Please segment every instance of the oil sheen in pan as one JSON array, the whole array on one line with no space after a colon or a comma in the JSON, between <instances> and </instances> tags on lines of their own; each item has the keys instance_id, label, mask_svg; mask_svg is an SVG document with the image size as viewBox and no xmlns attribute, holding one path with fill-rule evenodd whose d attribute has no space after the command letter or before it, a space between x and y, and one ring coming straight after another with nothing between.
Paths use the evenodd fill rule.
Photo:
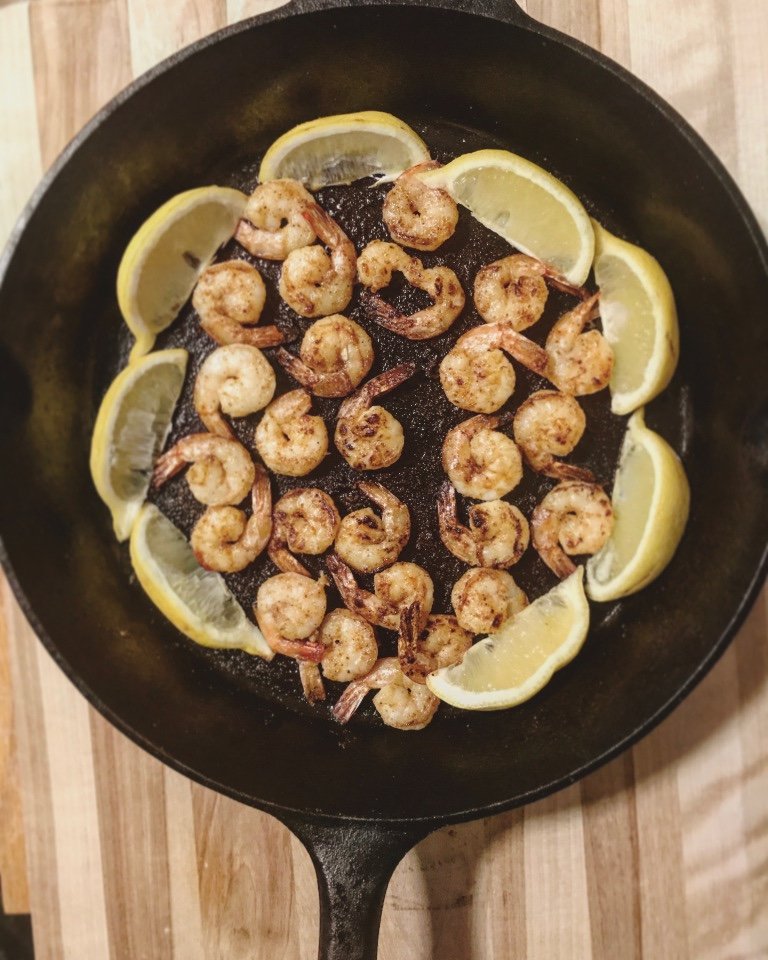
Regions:
<instances>
[{"instance_id":1,"label":"oil sheen in pan","mask_svg":"<svg viewBox=\"0 0 768 960\"><path fill-rule=\"evenodd\" d=\"M444 549L437 528L436 497L444 478L440 457L442 442L449 429L472 414L454 408L445 398L437 376L438 363L462 332L482 322L471 301L474 277L479 267L514 251L461 207L457 233L436 252L419 254L425 265L446 264L457 273L467 296L467 306L449 332L431 341L411 342L378 326L368 317L360 301L359 288L345 313L367 329L375 343L376 361L370 375L407 361L416 361L419 370L411 380L381 401L402 423L407 439L403 456L393 467L370 474L408 504L412 518L412 537L400 559L419 563L430 573L435 585L434 612L451 612L450 589L468 567ZM238 651L216 651L199 648L200 657L264 700L334 723L328 714L342 687L326 681L328 701L311 707L303 700L295 662L279 656L270 664ZM331 494L342 514L368 504L356 488L363 475L352 470L336 451L332 439L339 400L313 398L313 410L324 416L331 439L329 455L318 469L305 478L272 477L273 500L297 486L316 486ZM359 250L372 239L389 239L381 218L381 206L387 187L361 182L348 187L328 188L317 193L318 202L337 220ZM587 431L570 460L589 466L610 491L626 419L611 415L608 390L580 400L587 417ZM188 374L168 445L187 434L202 429L192 403L194 381L201 362L216 345L201 331L195 311L188 302L172 327L158 338L157 349L182 346L190 352ZM261 324L277 323L294 342L286 345L296 351L302 335L312 321L299 318L280 298L276 290L280 264L255 260L233 241L222 250L218 259L242 258L257 265L269 289ZM190 494L183 473L149 497L188 537L203 508ZM461 152L494 145L484 134L448 126L419 127L434 156L445 162ZM531 547L511 572L531 600L542 594L557 581ZM264 553L249 569L225 578L249 616L258 586L277 571ZM535 505L555 483L526 469L521 484L507 497L529 517ZM257 181L258 157L238 167L212 171L211 182L234 186L249 193ZM543 318L525 333L541 344L555 321L575 300L551 289ZM516 390L501 412L512 411L534 390L552 386L516 363ZM383 295L407 314L428 304L427 295L396 282ZM250 450L258 414L232 423L238 436ZM298 386L273 359L278 381L276 395ZM395 635L377 628L382 656L395 652ZM355 724L380 722L369 701L356 715ZM324 558L300 557L316 576L324 569ZM592 606L594 628L613 608ZM443 705L435 722L445 721L460 712ZM328 609L342 604L334 588L327 591ZM372 589L371 577L361 576L360 585ZM129 336L126 331L120 354L127 352Z\"/></svg>"}]
</instances>

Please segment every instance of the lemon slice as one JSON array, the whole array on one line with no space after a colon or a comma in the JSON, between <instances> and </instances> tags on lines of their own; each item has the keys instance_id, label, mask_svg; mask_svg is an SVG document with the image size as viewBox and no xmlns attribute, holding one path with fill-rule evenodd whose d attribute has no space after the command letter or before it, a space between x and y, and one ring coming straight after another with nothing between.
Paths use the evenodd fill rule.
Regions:
<instances>
[{"instance_id":1,"label":"lemon slice","mask_svg":"<svg viewBox=\"0 0 768 960\"><path fill-rule=\"evenodd\" d=\"M644 425L644 410L638 410L629 420L620 456L612 497L615 518L612 534L602 550L587 562L587 591L590 598L597 601L610 601L638 591L657 578L670 561L680 541L688 518L690 494L687 478L677 455L665 440Z\"/></svg>"},{"instance_id":2,"label":"lemon slice","mask_svg":"<svg viewBox=\"0 0 768 960\"><path fill-rule=\"evenodd\" d=\"M220 574L205 570L198 563L186 538L153 504L145 504L141 510L131 533L130 554L134 570L141 585L154 604L175 627L192 640L205 647L242 649L271 661L274 654L256 625L249 620Z\"/></svg>"},{"instance_id":3,"label":"lemon slice","mask_svg":"<svg viewBox=\"0 0 768 960\"><path fill-rule=\"evenodd\" d=\"M675 371L679 354L679 336L677 314L673 293L665 273L657 261L643 249L618 238L593 221L596 243L594 268L596 282L601 291L600 308L603 330L614 351L614 366L610 384L612 413L621 415L630 413L655 397L667 386Z\"/></svg>"},{"instance_id":4,"label":"lemon slice","mask_svg":"<svg viewBox=\"0 0 768 960\"><path fill-rule=\"evenodd\" d=\"M418 134L402 121L387 112L366 111L319 118L296 126L280 137L269 148L262 161L259 172L260 182L281 178L297 179L313 190L328 186L347 184L366 176L378 176L381 182L390 182L406 169L430 158L429 150Z\"/></svg>"},{"instance_id":5,"label":"lemon slice","mask_svg":"<svg viewBox=\"0 0 768 960\"><path fill-rule=\"evenodd\" d=\"M568 663L579 651L587 635L589 624L589 608L583 587L583 568L579 567L572 575L517 614L496 634L481 640L470 649L460 663L436 671L427 677L427 686L437 697L457 707L472 710L490 710L508 708L524 702L543 688L556 670Z\"/></svg>"},{"instance_id":6,"label":"lemon slice","mask_svg":"<svg viewBox=\"0 0 768 960\"><path fill-rule=\"evenodd\" d=\"M594 235L588 214L574 193L550 173L525 158L504 150L486 149L462 155L441 168L418 174L425 183L447 190L456 202L466 207L480 222L519 250L552 266L573 285L582 285L586 280L592 264L594 249Z\"/></svg>"},{"instance_id":7,"label":"lemon slice","mask_svg":"<svg viewBox=\"0 0 768 960\"><path fill-rule=\"evenodd\" d=\"M242 215L247 197L235 189L208 186L181 193L169 200L147 219L130 241L119 266L117 280L117 298L123 318L136 339L130 359L138 358L151 350L157 335L169 326L191 294L200 274L211 261L220 246L232 236Z\"/></svg>"},{"instance_id":8,"label":"lemon slice","mask_svg":"<svg viewBox=\"0 0 768 960\"><path fill-rule=\"evenodd\" d=\"M97 492L111 511L115 533L119 541L126 540L147 493L155 457L164 444L170 429L173 412L183 385L188 357L187 350L175 349L155 353L129 364L113 381L103 399L96 419L91 442L90 469Z\"/></svg>"}]
</instances>

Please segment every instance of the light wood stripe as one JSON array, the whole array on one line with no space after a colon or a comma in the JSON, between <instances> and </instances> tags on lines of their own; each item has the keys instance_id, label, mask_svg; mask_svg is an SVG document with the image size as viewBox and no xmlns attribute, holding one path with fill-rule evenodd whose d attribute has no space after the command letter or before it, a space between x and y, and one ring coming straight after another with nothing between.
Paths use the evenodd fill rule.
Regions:
<instances>
[{"instance_id":1,"label":"light wood stripe","mask_svg":"<svg viewBox=\"0 0 768 960\"><path fill-rule=\"evenodd\" d=\"M202 930L197 858L197 850L192 797L192 784L185 778L166 768L164 774L165 818L168 850L170 917L174 960L205 960L205 955Z\"/></svg>"},{"instance_id":2,"label":"light wood stripe","mask_svg":"<svg viewBox=\"0 0 768 960\"><path fill-rule=\"evenodd\" d=\"M159 3L155 0L128 0L131 61L133 76L138 76L163 59L198 39L226 25L226 0L187 0L174 4Z\"/></svg>"}]
</instances>

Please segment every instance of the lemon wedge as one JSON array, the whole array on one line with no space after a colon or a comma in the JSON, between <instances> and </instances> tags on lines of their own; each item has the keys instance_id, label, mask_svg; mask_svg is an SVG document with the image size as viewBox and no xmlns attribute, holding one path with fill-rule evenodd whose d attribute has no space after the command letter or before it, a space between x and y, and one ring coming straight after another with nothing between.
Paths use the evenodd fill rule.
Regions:
<instances>
[{"instance_id":1,"label":"lemon wedge","mask_svg":"<svg viewBox=\"0 0 768 960\"><path fill-rule=\"evenodd\" d=\"M155 457L164 444L170 429L173 412L183 385L188 358L187 350L173 349L151 354L128 365L113 381L103 399L94 425L90 455L90 470L97 492L111 511L115 533L119 541L127 539L147 492Z\"/></svg>"},{"instance_id":2,"label":"lemon wedge","mask_svg":"<svg viewBox=\"0 0 768 960\"><path fill-rule=\"evenodd\" d=\"M436 696L456 707L471 710L491 710L508 708L524 702L543 688L557 670L573 659L582 646L589 629L589 608L583 587L583 568L579 567L574 573L507 622L498 633L480 641L470 648L460 663L436 671L427 677L427 685Z\"/></svg>"},{"instance_id":3,"label":"lemon wedge","mask_svg":"<svg viewBox=\"0 0 768 960\"><path fill-rule=\"evenodd\" d=\"M313 190L333 185L348 184L363 177L376 176L383 182L390 182L406 169L430 158L429 151L422 139L405 123L389 113L377 111L366 111L318 118L298 125L277 139L269 148L262 161L259 172L260 182L281 178L297 179Z\"/></svg>"},{"instance_id":4,"label":"lemon wedge","mask_svg":"<svg viewBox=\"0 0 768 960\"><path fill-rule=\"evenodd\" d=\"M274 654L256 625L249 620L220 574L205 570L198 563L190 545L182 533L153 504L145 504L140 511L131 533L130 554L134 570L141 585L156 607L175 627L192 640L205 647L242 649L271 661Z\"/></svg>"},{"instance_id":5,"label":"lemon wedge","mask_svg":"<svg viewBox=\"0 0 768 960\"><path fill-rule=\"evenodd\" d=\"M677 455L665 440L645 426L642 408L630 418L621 451L612 496L615 521L611 535L604 548L587 562L587 593L594 601L610 601L638 591L657 578L670 561L681 539L689 513L690 493L687 478Z\"/></svg>"},{"instance_id":6,"label":"lemon wedge","mask_svg":"<svg viewBox=\"0 0 768 960\"><path fill-rule=\"evenodd\" d=\"M232 236L242 215L247 197L238 190L213 186L207 186L184 192L169 200L147 219L129 242L118 269L117 282L118 302L123 318L136 339L130 359L142 356L152 349L156 336L170 325L190 295L201 273L213 258L220 246Z\"/></svg>"},{"instance_id":7,"label":"lemon wedge","mask_svg":"<svg viewBox=\"0 0 768 960\"><path fill-rule=\"evenodd\" d=\"M550 173L525 158L504 150L486 149L459 156L444 167L418 174L425 183L445 189L456 202L466 207L485 226L502 237L517 249L550 265L572 284L581 286L586 280L592 264L594 249L594 235L588 214L574 193Z\"/></svg>"},{"instance_id":8,"label":"lemon wedge","mask_svg":"<svg viewBox=\"0 0 768 960\"><path fill-rule=\"evenodd\" d=\"M679 354L679 336L677 314L673 293L665 273L657 261L643 249L614 236L593 220L596 243L594 267L596 282L601 292L600 307L603 330L614 351L614 367L610 384L612 413L621 415L630 413L655 397L667 386L675 370Z\"/></svg>"}]
</instances>

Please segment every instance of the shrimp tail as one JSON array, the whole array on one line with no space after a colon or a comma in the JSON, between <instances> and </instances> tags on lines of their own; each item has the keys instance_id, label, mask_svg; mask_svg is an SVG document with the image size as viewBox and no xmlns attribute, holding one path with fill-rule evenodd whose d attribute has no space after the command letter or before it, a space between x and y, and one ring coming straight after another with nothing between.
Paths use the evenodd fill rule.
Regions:
<instances>
[{"instance_id":1,"label":"shrimp tail","mask_svg":"<svg viewBox=\"0 0 768 960\"><path fill-rule=\"evenodd\" d=\"M510 327L504 334L504 348L519 362L536 373L544 375L548 367L549 358L545 349Z\"/></svg>"},{"instance_id":2,"label":"shrimp tail","mask_svg":"<svg viewBox=\"0 0 768 960\"><path fill-rule=\"evenodd\" d=\"M332 240L336 239L342 231L338 225L328 213L318 203L311 203L302 211L302 215L323 243L330 244Z\"/></svg>"},{"instance_id":3,"label":"shrimp tail","mask_svg":"<svg viewBox=\"0 0 768 960\"><path fill-rule=\"evenodd\" d=\"M284 543L273 536L268 545L267 550L270 560L284 573L293 573L312 578L311 572L289 551Z\"/></svg>"},{"instance_id":4,"label":"shrimp tail","mask_svg":"<svg viewBox=\"0 0 768 960\"><path fill-rule=\"evenodd\" d=\"M361 680L349 683L332 709L332 716L341 724L347 724L359 708L363 700L370 689L366 683Z\"/></svg>"},{"instance_id":5,"label":"shrimp tail","mask_svg":"<svg viewBox=\"0 0 768 960\"><path fill-rule=\"evenodd\" d=\"M180 472L187 462L175 447L174 447L158 458L155 464L152 476L152 487L157 488L162 487L167 481Z\"/></svg>"},{"instance_id":6,"label":"shrimp tail","mask_svg":"<svg viewBox=\"0 0 768 960\"><path fill-rule=\"evenodd\" d=\"M414 375L418 366L412 362L408 362L386 371L371 379L350 396L345 399L338 410L338 418L343 419L353 416L368 408L376 397L384 393L390 392Z\"/></svg>"},{"instance_id":7,"label":"shrimp tail","mask_svg":"<svg viewBox=\"0 0 768 960\"><path fill-rule=\"evenodd\" d=\"M317 663L300 659L298 662L299 674L304 695L308 702L313 703L325 700L326 694L321 674Z\"/></svg>"},{"instance_id":8,"label":"shrimp tail","mask_svg":"<svg viewBox=\"0 0 768 960\"><path fill-rule=\"evenodd\" d=\"M302 360L281 347L276 353L276 358L286 372L299 382L303 386L316 392L319 385L323 386L323 396L343 396L351 390L353 385L347 372L343 370L318 374Z\"/></svg>"},{"instance_id":9,"label":"shrimp tail","mask_svg":"<svg viewBox=\"0 0 768 960\"><path fill-rule=\"evenodd\" d=\"M401 671L407 677L415 683L426 684L426 672L418 654L418 641L423 625L423 616L420 602L416 601L402 610L400 618L400 628L398 636L398 659Z\"/></svg>"},{"instance_id":10,"label":"shrimp tail","mask_svg":"<svg viewBox=\"0 0 768 960\"><path fill-rule=\"evenodd\" d=\"M568 480L590 482L595 482L595 476L589 469L566 463L552 459L540 472L549 477L559 480L564 481Z\"/></svg>"},{"instance_id":11,"label":"shrimp tail","mask_svg":"<svg viewBox=\"0 0 768 960\"><path fill-rule=\"evenodd\" d=\"M361 293L361 302L367 311L378 324L391 331L401 335L408 335L411 325L410 318L404 314L377 294L363 289Z\"/></svg>"},{"instance_id":12,"label":"shrimp tail","mask_svg":"<svg viewBox=\"0 0 768 960\"><path fill-rule=\"evenodd\" d=\"M357 585L351 570L349 566L335 553L331 553L326 559L326 564L330 572L335 584L345 603L349 605L354 603L354 598L357 591Z\"/></svg>"}]
</instances>

